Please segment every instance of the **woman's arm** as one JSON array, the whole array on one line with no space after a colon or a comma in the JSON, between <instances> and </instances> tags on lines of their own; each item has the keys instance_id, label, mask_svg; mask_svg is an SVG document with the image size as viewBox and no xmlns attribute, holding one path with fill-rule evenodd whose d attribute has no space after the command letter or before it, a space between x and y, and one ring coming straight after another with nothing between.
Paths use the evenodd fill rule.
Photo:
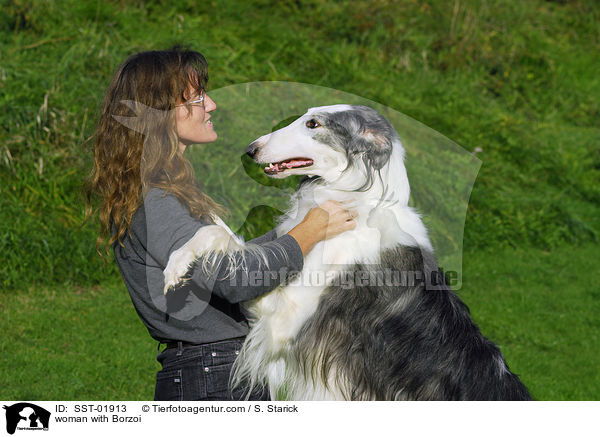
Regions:
<instances>
[{"instance_id":1,"label":"woman's arm","mask_svg":"<svg viewBox=\"0 0 600 437\"><path fill-rule=\"evenodd\" d=\"M316 243L324 239L330 238L340 233L355 227L357 223L352 219L354 218L349 211L343 208L343 204L335 201L327 201L317 207L310 210L307 214L302 222L288 232L298 243L304 256L309 252ZM258 244L277 239L275 230L272 230L267 233L247 242Z\"/></svg>"},{"instance_id":2,"label":"woman's arm","mask_svg":"<svg viewBox=\"0 0 600 437\"><path fill-rule=\"evenodd\" d=\"M275 230L274 229L258 237L251 240L247 241L247 243L259 244L274 240L277 238L277 234Z\"/></svg>"},{"instance_id":3,"label":"woman's arm","mask_svg":"<svg viewBox=\"0 0 600 437\"><path fill-rule=\"evenodd\" d=\"M236 251L229 255L220 254L213 264L218 268L211 274L202 269L202 258L192 267L189 279L204 290L208 290L232 303L251 300L274 289L281 284L289 282L291 277L302 270L304 261L300 247L294 238L286 234L274 240L260 244L252 244L245 249Z\"/></svg>"},{"instance_id":4,"label":"woman's arm","mask_svg":"<svg viewBox=\"0 0 600 437\"><path fill-rule=\"evenodd\" d=\"M252 299L273 289L289 279L289 273L302 270L303 264L303 257L317 242L354 227L355 223L339 203L330 201L310 211L302 222L286 234L274 240L251 244L255 249L238 251L232 256L219 256L212 265L217 267L210 275L201 267L201 261L187 275L191 281L202 288L218 295L233 303ZM149 192L144 203L147 234L147 252L164 268L167 264L172 253L188 242L205 223L190 216L186 207L174 196L155 189ZM268 238L274 237L272 233Z\"/></svg>"}]
</instances>

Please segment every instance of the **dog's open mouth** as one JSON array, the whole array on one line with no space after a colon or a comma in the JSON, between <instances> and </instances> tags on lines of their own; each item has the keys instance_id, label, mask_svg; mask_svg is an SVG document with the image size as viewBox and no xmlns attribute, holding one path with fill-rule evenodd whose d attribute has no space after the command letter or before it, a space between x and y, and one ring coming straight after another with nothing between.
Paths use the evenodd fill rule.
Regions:
<instances>
[{"instance_id":1,"label":"dog's open mouth","mask_svg":"<svg viewBox=\"0 0 600 437\"><path fill-rule=\"evenodd\" d=\"M284 171L288 169L308 167L308 166L313 165L313 160L308 158L298 157L300 158L295 158L289 159L274 163L270 163L269 165L264 168L264 172L269 175L276 174Z\"/></svg>"}]
</instances>

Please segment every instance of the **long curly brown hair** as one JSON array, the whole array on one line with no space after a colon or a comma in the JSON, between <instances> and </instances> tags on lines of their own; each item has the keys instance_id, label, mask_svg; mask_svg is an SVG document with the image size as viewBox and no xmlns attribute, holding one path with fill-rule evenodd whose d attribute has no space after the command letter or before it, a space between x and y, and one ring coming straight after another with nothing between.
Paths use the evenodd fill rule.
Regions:
<instances>
[{"instance_id":1,"label":"long curly brown hair","mask_svg":"<svg viewBox=\"0 0 600 437\"><path fill-rule=\"evenodd\" d=\"M223 214L225 209L203 192L201 184L196 180L192 166L180 150L176 131L175 106L191 97L189 93L194 90L198 96L207 89L208 77L206 60L201 53L176 47L170 50L142 52L132 55L118 68L107 91L97 129L95 133L94 166L86 185L87 206L86 214L89 218L94 212L95 199L101 201L98 210L101 228L96 244L98 249L104 241L106 254L115 240L122 244L122 238L128 230L133 216L142 203L144 194L152 187L160 188L175 195L182 203L188 206L191 215L197 218L203 215Z\"/></svg>"}]
</instances>

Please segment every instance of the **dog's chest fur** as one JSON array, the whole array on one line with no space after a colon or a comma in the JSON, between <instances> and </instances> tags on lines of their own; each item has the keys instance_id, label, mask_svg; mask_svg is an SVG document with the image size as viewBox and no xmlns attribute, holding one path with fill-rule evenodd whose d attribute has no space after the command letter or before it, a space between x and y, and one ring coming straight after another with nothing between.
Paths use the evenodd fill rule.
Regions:
<instances>
[{"instance_id":1,"label":"dog's chest fur","mask_svg":"<svg viewBox=\"0 0 600 437\"><path fill-rule=\"evenodd\" d=\"M341 271L358 262L378 263L381 249L379 230L367 226L368 207L362 207L358 209L357 227L334 237L317 243L305 257L303 269L289 284L281 286L269 293L249 303L248 307L255 319L254 333L261 331L270 342L268 346L272 355L276 356L285 351L286 347L296 336L304 324L316 311L321 295ZM316 206L314 201L305 201L302 196L297 196L291 210L295 213L289 215L277 228L277 235L285 234L299 223L310 209ZM312 192L310 198L321 197Z\"/></svg>"}]
</instances>

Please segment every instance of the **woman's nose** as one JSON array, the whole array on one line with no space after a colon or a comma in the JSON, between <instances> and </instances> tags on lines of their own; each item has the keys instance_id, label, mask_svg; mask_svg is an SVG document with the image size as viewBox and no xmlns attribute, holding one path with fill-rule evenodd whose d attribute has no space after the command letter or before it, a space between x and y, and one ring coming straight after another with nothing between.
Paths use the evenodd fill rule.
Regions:
<instances>
[{"instance_id":1,"label":"woman's nose","mask_svg":"<svg viewBox=\"0 0 600 437\"><path fill-rule=\"evenodd\" d=\"M216 109L216 104L208 94L205 95L204 103L205 111L208 112L212 111L212 110Z\"/></svg>"}]
</instances>

